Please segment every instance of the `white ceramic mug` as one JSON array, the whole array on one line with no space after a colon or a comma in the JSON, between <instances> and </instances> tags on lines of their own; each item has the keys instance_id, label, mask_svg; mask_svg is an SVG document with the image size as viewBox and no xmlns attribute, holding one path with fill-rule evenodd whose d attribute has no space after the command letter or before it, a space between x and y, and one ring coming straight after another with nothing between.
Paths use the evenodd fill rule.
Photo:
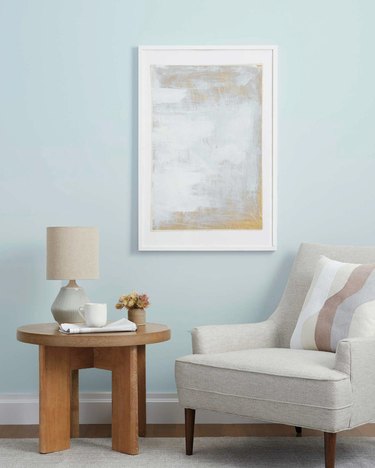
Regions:
<instances>
[{"instance_id":1,"label":"white ceramic mug","mask_svg":"<svg viewBox=\"0 0 375 468\"><path fill-rule=\"evenodd\" d=\"M107 304L95 303L85 303L83 306L79 307L78 311L81 316L85 321L86 325L90 327L101 327L107 324Z\"/></svg>"}]
</instances>

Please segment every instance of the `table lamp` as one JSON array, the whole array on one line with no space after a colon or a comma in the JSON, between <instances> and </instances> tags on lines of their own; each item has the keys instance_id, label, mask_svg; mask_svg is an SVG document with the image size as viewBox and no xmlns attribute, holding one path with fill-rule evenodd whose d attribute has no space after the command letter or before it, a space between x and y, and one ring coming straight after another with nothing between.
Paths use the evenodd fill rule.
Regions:
<instances>
[{"instance_id":1,"label":"table lamp","mask_svg":"<svg viewBox=\"0 0 375 468\"><path fill-rule=\"evenodd\" d=\"M75 283L77 279L95 279L99 277L99 234L97 228L93 227L47 227L47 280L68 280L68 284L60 289L60 291L52 305L51 309L54 319L59 323L74 323L84 321L78 311L79 307L90 301L83 289Z\"/></svg>"}]
</instances>

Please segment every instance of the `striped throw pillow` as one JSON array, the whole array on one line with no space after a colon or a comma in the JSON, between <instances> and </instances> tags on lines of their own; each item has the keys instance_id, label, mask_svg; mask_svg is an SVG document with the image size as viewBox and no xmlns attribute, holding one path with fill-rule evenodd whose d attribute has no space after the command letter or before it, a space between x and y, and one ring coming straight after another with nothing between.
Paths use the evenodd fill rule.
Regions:
<instances>
[{"instance_id":1,"label":"striped throw pillow","mask_svg":"<svg viewBox=\"0 0 375 468\"><path fill-rule=\"evenodd\" d=\"M290 347L297 349L307 349L336 352L337 345L340 340L350 337L362 337L375 336L375 264L358 264L344 263L321 256L318 262L316 270L291 339Z\"/></svg>"}]
</instances>

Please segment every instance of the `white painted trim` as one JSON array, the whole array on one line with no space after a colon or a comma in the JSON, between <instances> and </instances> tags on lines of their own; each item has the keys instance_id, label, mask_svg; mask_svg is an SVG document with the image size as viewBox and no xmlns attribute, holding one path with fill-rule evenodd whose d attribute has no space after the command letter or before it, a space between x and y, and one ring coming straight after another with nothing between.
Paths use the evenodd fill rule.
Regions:
<instances>
[{"instance_id":1,"label":"white painted trim","mask_svg":"<svg viewBox=\"0 0 375 468\"><path fill-rule=\"evenodd\" d=\"M21 425L38 424L39 418L39 408L38 395L34 393L30 394L0 394L0 425ZM153 393L148 395L147 400L147 423L152 424L182 424L184 420L183 408L179 406L176 393ZM109 424L111 421L111 392L98 392L96 393L80 393L80 422L83 424ZM248 418L202 410L197 411L196 423L217 424L242 423L254 423L259 422Z\"/></svg>"}]
</instances>

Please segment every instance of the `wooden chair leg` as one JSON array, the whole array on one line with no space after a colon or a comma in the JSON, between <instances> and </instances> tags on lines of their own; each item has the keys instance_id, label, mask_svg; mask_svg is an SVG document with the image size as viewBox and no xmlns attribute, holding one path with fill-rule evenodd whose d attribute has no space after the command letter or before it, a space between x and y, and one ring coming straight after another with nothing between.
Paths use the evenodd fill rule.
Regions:
<instances>
[{"instance_id":1,"label":"wooden chair leg","mask_svg":"<svg viewBox=\"0 0 375 468\"><path fill-rule=\"evenodd\" d=\"M335 464L336 441L336 433L332 433L324 432L324 438L325 460L325 468L334 468Z\"/></svg>"},{"instance_id":2,"label":"wooden chair leg","mask_svg":"<svg viewBox=\"0 0 375 468\"><path fill-rule=\"evenodd\" d=\"M185 408L185 433L186 451L186 455L192 455L193 453L194 430L195 418L195 409Z\"/></svg>"},{"instance_id":3,"label":"wooden chair leg","mask_svg":"<svg viewBox=\"0 0 375 468\"><path fill-rule=\"evenodd\" d=\"M296 436L297 437L302 437L302 427L295 426Z\"/></svg>"}]
</instances>

